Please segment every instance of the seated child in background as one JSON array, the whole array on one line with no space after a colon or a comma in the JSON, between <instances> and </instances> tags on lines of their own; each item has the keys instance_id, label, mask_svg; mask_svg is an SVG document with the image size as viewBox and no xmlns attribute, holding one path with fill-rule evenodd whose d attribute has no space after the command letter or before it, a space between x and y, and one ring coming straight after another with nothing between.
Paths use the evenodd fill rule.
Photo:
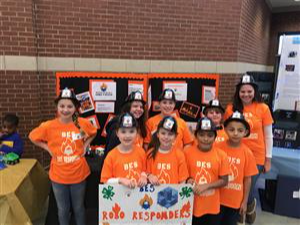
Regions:
<instances>
[{"instance_id":1,"label":"seated child in background","mask_svg":"<svg viewBox=\"0 0 300 225\"><path fill-rule=\"evenodd\" d=\"M0 152L4 152L5 154L13 152L21 157L21 156L23 152L23 142L20 136L17 132L16 130L18 126L19 120L19 118L14 114L8 113L10 114L6 114L2 120L2 128L0 134Z\"/></svg>"}]
</instances>

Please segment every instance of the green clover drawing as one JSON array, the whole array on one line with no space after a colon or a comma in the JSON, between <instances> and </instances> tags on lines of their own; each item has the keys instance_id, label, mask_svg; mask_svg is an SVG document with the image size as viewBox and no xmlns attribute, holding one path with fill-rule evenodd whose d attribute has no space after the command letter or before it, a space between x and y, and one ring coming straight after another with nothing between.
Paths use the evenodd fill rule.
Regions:
<instances>
[{"instance_id":1,"label":"green clover drawing","mask_svg":"<svg viewBox=\"0 0 300 225\"><path fill-rule=\"evenodd\" d=\"M115 194L113 190L113 187L109 185L108 188L103 188L102 192L104 200L105 199L112 200L112 198Z\"/></svg>"},{"instance_id":2,"label":"green clover drawing","mask_svg":"<svg viewBox=\"0 0 300 225\"><path fill-rule=\"evenodd\" d=\"M187 198L191 196L191 194L193 191L191 187L183 187L181 192L179 193L182 199L186 197Z\"/></svg>"}]
</instances>

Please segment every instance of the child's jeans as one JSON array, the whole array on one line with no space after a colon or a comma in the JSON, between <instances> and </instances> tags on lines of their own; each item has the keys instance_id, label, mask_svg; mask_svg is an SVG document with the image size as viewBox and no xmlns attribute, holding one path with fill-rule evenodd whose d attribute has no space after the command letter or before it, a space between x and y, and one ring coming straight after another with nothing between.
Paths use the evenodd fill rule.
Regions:
<instances>
[{"instance_id":1,"label":"child's jeans","mask_svg":"<svg viewBox=\"0 0 300 225\"><path fill-rule=\"evenodd\" d=\"M251 182L251 186L248 199L248 204L251 204L254 200L255 186L260 175L263 172L264 166L260 165L257 165L258 173L257 175L253 176L252 175Z\"/></svg>"},{"instance_id":2,"label":"child's jeans","mask_svg":"<svg viewBox=\"0 0 300 225\"><path fill-rule=\"evenodd\" d=\"M75 220L77 225L85 225L85 214L84 201L86 181L76 184L63 184L57 183L52 181L52 186L58 209L58 216L60 225L69 225L70 215L70 208L72 204Z\"/></svg>"}]
</instances>

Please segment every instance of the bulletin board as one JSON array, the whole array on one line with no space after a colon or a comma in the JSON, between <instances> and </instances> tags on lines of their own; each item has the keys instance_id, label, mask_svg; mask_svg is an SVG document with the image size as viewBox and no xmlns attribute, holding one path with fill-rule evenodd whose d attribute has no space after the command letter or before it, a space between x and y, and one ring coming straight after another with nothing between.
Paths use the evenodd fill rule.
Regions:
<instances>
[{"instance_id":1,"label":"bulletin board","mask_svg":"<svg viewBox=\"0 0 300 225\"><path fill-rule=\"evenodd\" d=\"M91 144L94 148L105 144L106 135L105 130L106 125L114 116L119 114L121 107L129 93L132 91L140 90L144 96L144 100L147 101L147 105L150 117L160 113L158 101L158 97L164 88L172 88L175 92L177 100L175 114L185 120L190 127L194 129L203 109L208 103L212 99L218 96L219 75L215 74L143 74L121 73L103 73L81 72L58 72L56 75L56 83L57 94L66 87L73 89L81 104L80 110L80 116L89 119L98 130L97 135Z\"/></svg>"},{"instance_id":2,"label":"bulletin board","mask_svg":"<svg viewBox=\"0 0 300 225\"><path fill-rule=\"evenodd\" d=\"M147 75L143 74L119 73L102 73L80 72L58 72L56 75L56 90L59 95L59 91L67 87L74 90L77 98L80 102L81 106L79 110L80 112L80 116L87 118L91 121L93 125L97 127L98 131L96 137L91 144L92 147L96 147L104 145L106 136L105 127L108 122L116 115L119 114L119 111L126 98L130 92L138 90L142 91L146 101L147 91Z\"/></svg>"},{"instance_id":3,"label":"bulletin board","mask_svg":"<svg viewBox=\"0 0 300 225\"><path fill-rule=\"evenodd\" d=\"M219 79L219 75L215 74L149 74L148 77L148 96L148 100L149 113L149 117L152 117L160 112L159 108L158 101L159 96L163 89L169 88L174 89L177 101L175 113L183 119L194 129L197 121L199 120L202 111L204 107L208 104L210 100L218 97Z\"/></svg>"}]
</instances>

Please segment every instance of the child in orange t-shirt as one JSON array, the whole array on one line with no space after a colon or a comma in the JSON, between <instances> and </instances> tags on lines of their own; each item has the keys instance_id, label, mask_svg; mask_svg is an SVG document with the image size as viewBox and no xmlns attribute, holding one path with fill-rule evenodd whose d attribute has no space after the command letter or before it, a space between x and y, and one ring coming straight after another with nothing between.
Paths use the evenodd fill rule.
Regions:
<instances>
[{"instance_id":1,"label":"child in orange t-shirt","mask_svg":"<svg viewBox=\"0 0 300 225\"><path fill-rule=\"evenodd\" d=\"M220 221L219 213L220 211L220 198L219 189L227 185L229 172L229 166L227 156L223 151L214 146L214 141L216 137L216 129L211 119L204 117L199 120L195 133L198 145L188 146L184 151L190 176L187 180L187 183L193 184L193 189L195 194L193 216L193 225L199 225L203 224L208 225L218 225Z\"/></svg>"},{"instance_id":2,"label":"child in orange t-shirt","mask_svg":"<svg viewBox=\"0 0 300 225\"><path fill-rule=\"evenodd\" d=\"M269 171L271 167L271 163L273 142L272 126L273 120L270 109L266 104L262 102L258 87L252 76L245 74L237 85L233 100L233 103L228 105L224 115L224 119L227 119L233 112L238 111L243 114L250 126L251 130L250 135L242 140L242 141L252 152L256 160L256 162L259 173L252 177L251 187L248 202L246 217L246 222L252 224L254 223L256 216L256 200L254 196L255 185L261 173L265 173Z\"/></svg>"},{"instance_id":3,"label":"child in orange t-shirt","mask_svg":"<svg viewBox=\"0 0 300 225\"><path fill-rule=\"evenodd\" d=\"M173 113L176 106L176 100L174 91L171 89L164 89L162 93L159 97L159 102L161 113L154 116L148 119L146 123L147 133L146 137L144 139L144 149L148 149L148 144L150 143L152 134L156 132L159 122L166 116L171 116ZM192 136L188 127L185 121L179 117L177 116L173 116L176 120L178 129L177 130L177 134L174 145L179 148L182 148L189 145L193 143L193 136Z\"/></svg>"},{"instance_id":4,"label":"child in orange t-shirt","mask_svg":"<svg viewBox=\"0 0 300 225\"><path fill-rule=\"evenodd\" d=\"M224 122L225 130L229 138L226 142L220 143L217 146L227 153L230 165L230 169L229 182L227 186L221 189L220 195L221 197L221 225L236 225L239 219L239 214L241 219L240 222L244 223L244 216L247 210L247 204L251 183L251 177L259 172L258 171L256 165L255 159L251 151L246 145L242 143L242 139L250 134L250 126L242 114L236 111Z\"/></svg>"},{"instance_id":5,"label":"child in orange t-shirt","mask_svg":"<svg viewBox=\"0 0 300 225\"><path fill-rule=\"evenodd\" d=\"M72 201L73 211L75 216L76 224L85 224L84 193L85 195L85 180L90 173L89 167L84 156L87 148L96 134L97 130L88 119L78 118L77 112L80 105L76 97L74 92L66 88L60 92L60 94L55 101L57 108L57 118L45 122L30 132L29 139L36 145L49 152L52 157L51 161L49 174L52 185L53 192L56 199L58 210L59 224L64 225L69 224L69 216L71 204Z\"/></svg>"},{"instance_id":6,"label":"child in orange t-shirt","mask_svg":"<svg viewBox=\"0 0 300 225\"><path fill-rule=\"evenodd\" d=\"M180 183L185 182L189 175L188 172L184 154L181 149L176 148L176 146L173 146L177 133L177 123L175 118L168 116L163 118L158 125L157 131L155 132L149 145L150 150L148 151L147 160L147 165L148 179L150 183L155 185L164 184L176 184Z\"/></svg>"},{"instance_id":7,"label":"child in orange t-shirt","mask_svg":"<svg viewBox=\"0 0 300 225\"><path fill-rule=\"evenodd\" d=\"M211 119L215 125L217 130L217 136L215 140L215 143L223 142L227 140L227 138L228 138L223 126L223 116L225 112L224 108L223 108L218 99L214 99L209 102L208 106L205 107L203 111L204 116L205 116Z\"/></svg>"},{"instance_id":8,"label":"child in orange t-shirt","mask_svg":"<svg viewBox=\"0 0 300 225\"><path fill-rule=\"evenodd\" d=\"M143 186L147 184L146 165L146 155L144 149L135 144L137 133L138 125L136 120L131 113L125 113L120 115L116 129L116 133L120 141L120 144L110 151L105 160L100 178L102 183L121 184L127 187L132 188L139 187Z\"/></svg>"}]
</instances>

